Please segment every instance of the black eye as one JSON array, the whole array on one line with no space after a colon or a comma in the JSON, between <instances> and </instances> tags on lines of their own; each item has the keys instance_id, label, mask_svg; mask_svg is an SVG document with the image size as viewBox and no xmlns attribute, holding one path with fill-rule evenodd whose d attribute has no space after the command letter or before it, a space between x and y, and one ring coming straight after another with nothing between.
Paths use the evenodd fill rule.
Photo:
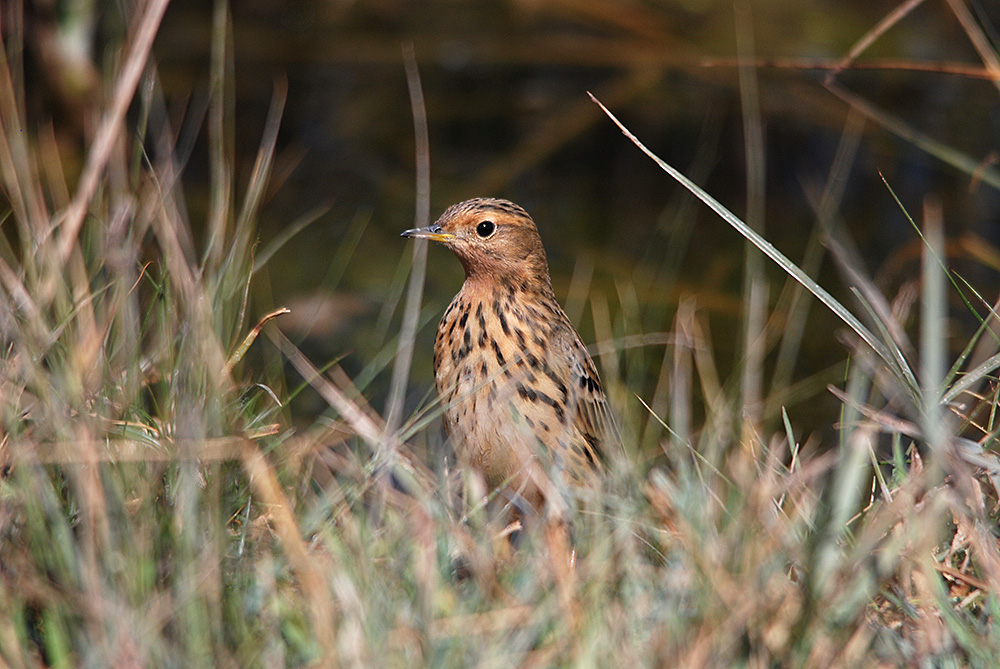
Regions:
<instances>
[{"instance_id":1,"label":"black eye","mask_svg":"<svg viewBox=\"0 0 1000 669\"><path fill-rule=\"evenodd\" d=\"M495 224L489 220L485 220L480 222L477 226L476 231L478 235L482 238L486 238L493 234L495 230Z\"/></svg>"}]
</instances>

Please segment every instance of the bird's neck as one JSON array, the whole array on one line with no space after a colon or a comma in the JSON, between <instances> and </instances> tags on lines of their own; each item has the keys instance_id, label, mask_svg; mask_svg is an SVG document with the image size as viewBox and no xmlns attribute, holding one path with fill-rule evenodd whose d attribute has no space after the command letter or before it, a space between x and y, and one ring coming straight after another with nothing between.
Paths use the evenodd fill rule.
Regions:
<instances>
[{"instance_id":1,"label":"bird's neck","mask_svg":"<svg viewBox=\"0 0 1000 669\"><path fill-rule=\"evenodd\" d=\"M527 297L544 298L554 297L550 276L547 271L540 273L513 273L493 274L487 271L468 272L461 291L469 298L483 300L520 301Z\"/></svg>"}]
</instances>

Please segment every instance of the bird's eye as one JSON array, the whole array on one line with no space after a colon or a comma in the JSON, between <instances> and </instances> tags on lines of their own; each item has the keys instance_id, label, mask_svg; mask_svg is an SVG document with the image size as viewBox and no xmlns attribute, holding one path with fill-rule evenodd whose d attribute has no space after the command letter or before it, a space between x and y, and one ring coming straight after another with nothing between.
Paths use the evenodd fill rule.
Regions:
<instances>
[{"instance_id":1,"label":"bird's eye","mask_svg":"<svg viewBox=\"0 0 1000 669\"><path fill-rule=\"evenodd\" d=\"M484 220L479 223L476 228L477 235L483 238L487 238L493 234L495 230L495 224L489 220Z\"/></svg>"}]
</instances>

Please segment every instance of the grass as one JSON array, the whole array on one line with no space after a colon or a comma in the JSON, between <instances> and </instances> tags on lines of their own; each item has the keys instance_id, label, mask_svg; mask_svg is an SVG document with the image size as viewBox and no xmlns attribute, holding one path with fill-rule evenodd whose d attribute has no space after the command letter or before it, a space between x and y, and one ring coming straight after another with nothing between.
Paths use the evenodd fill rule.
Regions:
<instances>
[{"instance_id":1,"label":"grass","mask_svg":"<svg viewBox=\"0 0 1000 669\"><path fill-rule=\"evenodd\" d=\"M0 167L5 205L0 242L0 421L0 602L0 660L11 666L593 665L764 666L991 665L1000 652L996 618L1000 580L996 434L997 307L945 265L941 207L930 197L913 219L924 242L918 301L885 297L861 269L832 223L836 195L827 190L816 208L833 255L857 285L857 308L845 306L757 232L635 140L636 144L791 277L778 304L802 304L804 289L845 323L848 347L832 389L842 403L834 441L816 444L795 433L781 399L803 391L786 381L765 391L762 356L748 354L730 383L713 358L705 323L690 302L680 304L652 396L636 403L629 380L641 348L635 291L621 290L619 315L599 299L591 302L603 376L624 416L627 457L615 457L603 490L571 511L576 568L561 570L533 530L513 552L473 478L422 457L438 407L430 400L409 418L400 414L414 332L422 325L418 271L404 302L406 336L386 347L395 365L389 407L379 414L335 362L320 370L280 333L280 312L248 321L255 270L255 220L269 177L284 93L279 82L252 176L238 197L226 127L224 9L217 18L214 86L208 112L212 198L205 238L197 241L185 213L175 147L153 74L143 66L162 3L148 3L122 58L74 196L51 128L27 120L15 36L8 36L0 69ZM329 403L335 416L292 430L286 406L296 392L248 363L248 350L275 350ZM793 359L803 329L789 326L801 307L760 314L747 330ZM953 293L981 325L971 341L955 346L944 330ZM407 61L419 136L422 126L415 64ZM761 395L755 412L743 413L748 394ZM849 120L844 147L858 143ZM581 283L570 300L583 304Z\"/></svg>"}]
</instances>

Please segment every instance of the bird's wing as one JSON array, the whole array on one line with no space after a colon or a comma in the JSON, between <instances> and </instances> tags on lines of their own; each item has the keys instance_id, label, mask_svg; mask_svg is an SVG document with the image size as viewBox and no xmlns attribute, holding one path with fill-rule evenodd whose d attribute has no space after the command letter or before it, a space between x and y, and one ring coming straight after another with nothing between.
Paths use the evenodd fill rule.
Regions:
<instances>
[{"instance_id":1,"label":"bird's wing","mask_svg":"<svg viewBox=\"0 0 1000 669\"><path fill-rule=\"evenodd\" d=\"M616 443L620 445L621 441L618 429L593 361L576 332L568 324L554 346L566 359L560 367L568 372L567 385L567 420L584 443L580 444L595 467L605 461L608 447Z\"/></svg>"},{"instance_id":2,"label":"bird's wing","mask_svg":"<svg viewBox=\"0 0 1000 669\"><path fill-rule=\"evenodd\" d=\"M580 342L582 358L580 366L574 365L577 395L577 419L580 430L585 439L597 452L600 457L605 458L607 454L606 448L613 444L621 444L621 438L606 395L601 384L593 361Z\"/></svg>"}]
</instances>

